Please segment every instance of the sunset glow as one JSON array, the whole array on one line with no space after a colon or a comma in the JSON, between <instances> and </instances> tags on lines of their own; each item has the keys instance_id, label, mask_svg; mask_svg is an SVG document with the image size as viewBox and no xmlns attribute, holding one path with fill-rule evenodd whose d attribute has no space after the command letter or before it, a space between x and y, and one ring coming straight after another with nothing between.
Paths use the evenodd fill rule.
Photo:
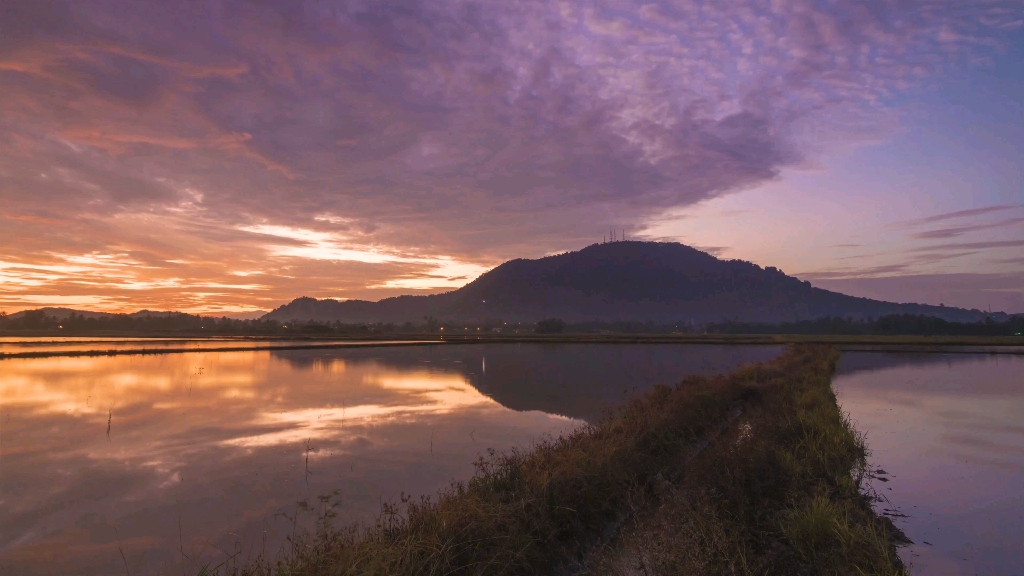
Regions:
<instances>
[{"instance_id":1,"label":"sunset glow","mask_svg":"<svg viewBox=\"0 0 1024 576\"><path fill-rule=\"evenodd\" d=\"M619 228L635 239L673 240L786 271L823 287L890 300L1024 311L1024 7L1019 0L870 2L805 0L714 2L414 2L405 4L283 0L257 3L59 2L5 1L0 39L0 308L9 313L45 305L128 312L143 309L220 313L273 308L298 296L370 299L456 289L505 260L578 249Z\"/></svg>"}]
</instances>

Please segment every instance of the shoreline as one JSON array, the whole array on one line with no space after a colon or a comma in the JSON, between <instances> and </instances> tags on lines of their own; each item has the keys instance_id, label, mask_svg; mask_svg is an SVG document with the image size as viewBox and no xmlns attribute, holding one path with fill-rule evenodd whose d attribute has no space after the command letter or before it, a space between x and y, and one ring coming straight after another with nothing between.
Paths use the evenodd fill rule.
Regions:
<instances>
[{"instance_id":1,"label":"shoreline","mask_svg":"<svg viewBox=\"0 0 1024 576\"><path fill-rule=\"evenodd\" d=\"M461 344L662 344L680 345L771 346L798 344L836 346L841 352L981 354L1024 355L1024 338L1008 337L828 336L778 335L646 335L618 334L606 335L565 334L561 335L509 335L449 336L427 335L402 338L329 338L240 337L206 336L202 337L126 336L121 342L144 344L148 342L173 343L204 342L225 342L224 346L196 348L186 347L74 350L54 350L14 352L0 352L0 360L21 358L84 357L189 353L194 352L234 352L276 350L325 350L351 348ZM53 336L62 340L33 340L24 344L40 346L95 344L118 342L114 336L99 340L63 340L66 336ZM233 346L226 343L240 343Z\"/></svg>"}]
</instances>

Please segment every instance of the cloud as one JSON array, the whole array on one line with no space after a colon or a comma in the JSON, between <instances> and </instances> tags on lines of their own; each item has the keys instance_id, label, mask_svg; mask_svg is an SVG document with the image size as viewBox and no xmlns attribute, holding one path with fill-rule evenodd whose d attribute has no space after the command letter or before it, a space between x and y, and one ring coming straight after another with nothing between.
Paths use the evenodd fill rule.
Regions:
<instances>
[{"instance_id":1,"label":"cloud","mask_svg":"<svg viewBox=\"0 0 1024 576\"><path fill-rule=\"evenodd\" d=\"M1024 266L1024 256L1018 256L1020 257L1006 258L997 259L991 260L998 264L1003 264L1020 265Z\"/></svg>"},{"instance_id":2,"label":"cloud","mask_svg":"<svg viewBox=\"0 0 1024 576\"><path fill-rule=\"evenodd\" d=\"M1013 248L1024 247L1024 240L1003 240L999 241L991 241L960 243L949 243L922 247L912 250L915 252L939 252L943 251L950 252L957 252L973 250L1003 248Z\"/></svg>"},{"instance_id":3,"label":"cloud","mask_svg":"<svg viewBox=\"0 0 1024 576\"><path fill-rule=\"evenodd\" d=\"M984 274L962 273L885 276L869 278L827 278L811 279L812 283L816 286L857 296L899 302L913 302L969 308L987 308L990 304L993 311L1004 311L1010 313L1024 313L1024 273L1016 271L1002 274Z\"/></svg>"},{"instance_id":4,"label":"cloud","mask_svg":"<svg viewBox=\"0 0 1024 576\"><path fill-rule=\"evenodd\" d=\"M1012 218L994 222L986 222L970 225L953 227L924 231L913 234L912 237L918 239L942 239L958 237L968 233L980 231L989 231L995 228L1012 227L1016 226L1024 230L1024 217Z\"/></svg>"},{"instance_id":5,"label":"cloud","mask_svg":"<svg viewBox=\"0 0 1024 576\"><path fill-rule=\"evenodd\" d=\"M718 257L722 257L729 249L729 247L711 246L706 246L694 245L693 248L707 253L714 256Z\"/></svg>"},{"instance_id":6,"label":"cloud","mask_svg":"<svg viewBox=\"0 0 1024 576\"><path fill-rule=\"evenodd\" d=\"M955 211L931 216L908 222L906 224L913 225L930 224L938 222L943 222L948 220L966 218L996 213L1021 208L1021 205L993 205L979 208Z\"/></svg>"},{"instance_id":7,"label":"cloud","mask_svg":"<svg viewBox=\"0 0 1024 576\"><path fill-rule=\"evenodd\" d=\"M267 245L270 255L317 260L361 262L370 264L391 263L416 264L427 269L410 271L378 285L373 285L368 288L389 288L430 289L460 287L468 279L475 278L486 271L485 267L443 256L426 257L377 248L368 249L346 245L349 238L338 234L270 225L258 225L240 228L244 231L273 237L275 241L282 238L296 242L283 245L272 243Z\"/></svg>"},{"instance_id":8,"label":"cloud","mask_svg":"<svg viewBox=\"0 0 1024 576\"><path fill-rule=\"evenodd\" d=\"M837 279L860 278L869 278L883 276L891 276L908 272L909 264L900 263L898 264L893 264L861 268L836 268L825 271L800 273L796 276L809 281L816 281Z\"/></svg>"},{"instance_id":9,"label":"cloud","mask_svg":"<svg viewBox=\"0 0 1024 576\"><path fill-rule=\"evenodd\" d=\"M1021 13L1019 2L816 2L811 0L646 2L461 1L381 3L304 0L168 3L151 0L80 2L9 0L0 30L0 102L0 185L4 193L4 217L19 224L0 231L0 244L19 248L0 248L0 256L44 260L50 252L130 250L160 270L139 275L154 282L183 277L168 261L200 255L187 283L233 286L224 268L267 272L276 298L286 299L291 286L285 280L312 267L359 269L359 279L315 275L324 291L428 286L426 277L456 261L464 277L509 257L540 254L593 242L606 227L629 228L672 209L765 183L829 139L870 133L891 97L944 68L983 57L1004 40ZM279 236L272 242L251 231L260 226L326 235L318 239Z\"/></svg>"}]
</instances>

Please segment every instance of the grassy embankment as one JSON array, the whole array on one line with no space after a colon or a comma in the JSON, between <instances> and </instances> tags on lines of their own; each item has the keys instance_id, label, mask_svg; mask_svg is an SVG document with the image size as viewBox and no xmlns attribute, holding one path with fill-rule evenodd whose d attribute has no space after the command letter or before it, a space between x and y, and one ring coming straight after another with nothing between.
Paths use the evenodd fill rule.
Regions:
<instances>
[{"instance_id":1,"label":"grassy embankment","mask_svg":"<svg viewBox=\"0 0 1024 576\"><path fill-rule=\"evenodd\" d=\"M811 365L779 373L754 402L748 402L742 416L706 450L675 470L671 481L622 528L617 538L598 552L590 565L589 574L906 574L896 554L895 544L906 539L888 520L875 516L860 483L867 475L864 442L839 409L829 383L836 353L803 351Z\"/></svg>"},{"instance_id":2,"label":"grassy embankment","mask_svg":"<svg viewBox=\"0 0 1024 576\"><path fill-rule=\"evenodd\" d=\"M477 475L467 483L454 485L436 497L386 507L377 524L368 528L333 528L327 516L317 534L294 539L292 550L275 562L259 562L229 572L254 575L446 574L451 575L613 573L632 570L624 559L637 548L647 574L863 574L901 574L889 523L874 516L857 480L864 472L864 446L838 410L829 384L837 355L831 348L802 346L792 349L778 360L714 378L690 377L676 387L655 389L593 426L526 451L492 455L479 461Z\"/></svg>"}]
</instances>

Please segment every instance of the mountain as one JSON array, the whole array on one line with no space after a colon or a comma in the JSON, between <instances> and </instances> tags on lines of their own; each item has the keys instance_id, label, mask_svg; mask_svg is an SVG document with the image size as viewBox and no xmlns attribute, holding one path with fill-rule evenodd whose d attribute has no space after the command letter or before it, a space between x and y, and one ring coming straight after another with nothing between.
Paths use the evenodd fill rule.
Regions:
<instances>
[{"instance_id":1,"label":"mountain","mask_svg":"<svg viewBox=\"0 0 1024 576\"><path fill-rule=\"evenodd\" d=\"M89 318L98 318L112 316L110 313L85 311L61 307L46 307L33 310L25 310L11 314L9 317L13 319L20 318L29 313L39 314L40 313L48 317L55 318L59 320L64 320L74 313Z\"/></svg>"},{"instance_id":2,"label":"mountain","mask_svg":"<svg viewBox=\"0 0 1024 576\"><path fill-rule=\"evenodd\" d=\"M62 307L44 307L39 309L25 310L11 314L9 318L16 319L22 317L27 313L40 314L60 320L65 320L72 314L88 318L110 318L122 315L117 313L87 311ZM123 314L129 318L164 318L173 317L185 314L180 312L170 311L153 311L144 309L133 313ZM266 314L266 311L252 311L248 312L215 314L202 314L197 316L218 318L223 317L245 320L258 318Z\"/></svg>"},{"instance_id":3,"label":"mountain","mask_svg":"<svg viewBox=\"0 0 1024 576\"><path fill-rule=\"evenodd\" d=\"M816 288L773 267L763 268L741 260L723 260L682 244L628 241L592 245L578 251L533 260L519 259L506 262L459 289L442 294L423 296L400 296L375 302L356 300L337 301L301 297L268 313L263 319L337 321L349 323L421 321L427 315L446 321L481 321L498 318L508 322L533 322L544 317L558 317L568 322L617 321L669 323L676 322L719 322L727 319L748 322L775 322L812 319L827 316L864 318L895 314L930 315L957 322L975 322L990 316L983 311L916 304L900 304L860 298ZM995 320L1005 319L1006 314L991 314Z\"/></svg>"},{"instance_id":4,"label":"mountain","mask_svg":"<svg viewBox=\"0 0 1024 576\"><path fill-rule=\"evenodd\" d=\"M203 316L212 317L224 317L235 320L250 320L259 319L269 312L265 310L251 310L253 311L241 312L217 313L211 313L203 314Z\"/></svg>"}]
</instances>

